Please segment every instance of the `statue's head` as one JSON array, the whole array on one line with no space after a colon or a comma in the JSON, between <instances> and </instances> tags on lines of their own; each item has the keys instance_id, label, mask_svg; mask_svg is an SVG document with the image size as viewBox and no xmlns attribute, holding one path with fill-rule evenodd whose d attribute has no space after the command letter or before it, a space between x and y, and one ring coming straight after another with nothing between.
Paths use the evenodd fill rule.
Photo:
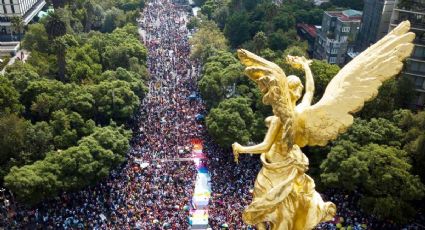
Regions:
<instances>
[{"instance_id":1,"label":"statue's head","mask_svg":"<svg viewBox=\"0 0 425 230\"><path fill-rule=\"evenodd\" d=\"M300 99L302 95L303 89L304 88L301 81L298 77L294 75L287 76L288 84L290 91L291 99L294 103Z\"/></svg>"}]
</instances>

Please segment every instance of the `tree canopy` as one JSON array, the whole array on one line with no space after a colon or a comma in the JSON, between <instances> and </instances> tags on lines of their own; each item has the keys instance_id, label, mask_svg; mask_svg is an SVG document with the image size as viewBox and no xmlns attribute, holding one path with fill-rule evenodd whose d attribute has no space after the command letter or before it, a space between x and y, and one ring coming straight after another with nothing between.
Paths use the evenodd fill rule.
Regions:
<instances>
[{"instance_id":1,"label":"tree canopy","mask_svg":"<svg viewBox=\"0 0 425 230\"><path fill-rule=\"evenodd\" d=\"M95 183L108 175L110 171L123 162L128 148L131 132L125 128L131 120L147 90L145 82L148 78L146 67L147 50L140 41L135 20L144 2L139 0L102 1L92 0L88 1L55 1L60 7L39 22L30 25L21 45L32 52L26 63L18 61L6 68L4 75L0 76L0 182L17 194L19 199L30 204L35 204L46 198L51 198L61 191L76 190Z\"/></svg>"}]
</instances>

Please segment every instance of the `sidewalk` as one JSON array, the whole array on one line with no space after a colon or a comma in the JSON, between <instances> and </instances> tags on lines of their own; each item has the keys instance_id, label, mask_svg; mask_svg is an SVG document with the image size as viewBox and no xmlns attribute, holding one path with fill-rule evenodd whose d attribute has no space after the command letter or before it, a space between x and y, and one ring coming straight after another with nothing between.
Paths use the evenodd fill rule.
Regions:
<instances>
[{"instance_id":1,"label":"sidewalk","mask_svg":"<svg viewBox=\"0 0 425 230\"><path fill-rule=\"evenodd\" d=\"M22 60L24 62L27 60L30 54L30 52L23 49L21 50L19 50L14 57L11 58L6 66L2 69L0 73L3 74L4 74L6 67L10 65L14 64L17 59L20 60Z\"/></svg>"}]
</instances>

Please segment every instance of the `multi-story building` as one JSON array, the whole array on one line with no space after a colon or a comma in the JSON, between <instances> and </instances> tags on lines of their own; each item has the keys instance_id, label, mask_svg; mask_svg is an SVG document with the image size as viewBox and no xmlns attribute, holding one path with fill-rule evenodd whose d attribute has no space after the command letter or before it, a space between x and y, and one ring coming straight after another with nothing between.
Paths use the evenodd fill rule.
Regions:
<instances>
[{"instance_id":1,"label":"multi-story building","mask_svg":"<svg viewBox=\"0 0 425 230\"><path fill-rule=\"evenodd\" d=\"M388 33L388 29L396 0L364 0L364 5L361 25L357 41L357 46L356 51L360 52L364 50L386 35Z\"/></svg>"},{"instance_id":2,"label":"multi-story building","mask_svg":"<svg viewBox=\"0 0 425 230\"><path fill-rule=\"evenodd\" d=\"M328 63L341 65L345 64L346 60L347 52L352 52L354 49L355 43L360 26L362 14L362 12L354 10L345 10L343 11L325 11L322 22L322 27L318 30L314 48L313 57L317 59L326 60Z\"/></svg>"},{"instance_id":3,"label":"multi-story building","mask_svg":"<svg viewBox=\"0 0 425 230\"><path fill-rule=\"evenodd\" d=\"M14 17L17 17L21 19L23 25L26 25L33 19L46 3L45 0L1 0L0 3L0 52L12 52L16 51L20 39L19 33L17 33L12 23Z\"/></svg>"},{"instance_id":4,"label":"multi-story building","mask_svg":"<svg viewBox=\"0 0 425 230\"><path fill-rule=\"evenodd\" d=\"M411 79L415 86L415 98L412 105L418 109L425 109L425 0L396 0L396 4L393 11L389 28L391 30L404 20L409 20L411 24L411 31L416 33L416 39L414 40L415 48L410 58L407 59L405 67L402 73L403 76Z\"/></svg>"}]
</instances>

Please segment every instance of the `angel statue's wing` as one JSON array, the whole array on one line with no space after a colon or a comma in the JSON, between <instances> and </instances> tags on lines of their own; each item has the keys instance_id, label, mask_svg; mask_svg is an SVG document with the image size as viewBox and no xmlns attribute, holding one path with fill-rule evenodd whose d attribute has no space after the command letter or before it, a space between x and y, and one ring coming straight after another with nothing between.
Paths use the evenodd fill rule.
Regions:
<instances>
[{"instance_id":1,"label":"angel statue's wing","mask_svg":"<svg viewBox=\"0 0 425 230\"><path fill-rule=\"evenodd\" d=\"M285 141L288 146L292 146L294 138L293 126L295 112L294 111L294 105L291 101L287 77L282 69L274 63L266 60L246 50L240 49L238 52L239 60L246 66L245 73L248 77L256 82L264 96L263 97L263 103L272 106L274 115L278 116L282 123L285 131L281 138Z\"/></svg>"},{"instance_id":2,"label":"angel statue's wing","mask_svg":"<svg viewBox=\"0 0 425 230\"><path fill-rule=\"evenodd\" d=\"M379 88L383 82L393 77L400 72L403 66L402 61L411 54L414 47L412 43L415 37L414 33L408 32L410 28L410 22L404 21L386 36L359 55L344 67L331 81L328 85L322 98L314 105L297 114L296 123L296 133L295 143L302 147L308 145L318 145L322 146L326 145L328 141L333 140L341 133L345 132L353 123L353 118L352 114L362 109L364 103L371 100L376 97Z\"/></svg>"},{"instance_id":3,"label":"angel statue's wing","mask_svg":"<svg viewBox=\"0 0 425 230\"><path fill-rule=\"evenodd\" d=\"M263 98L263 103L271 105L275 107L281 107L282 110L287 110L289 109L288 113L293 113L294 108L292 106L290 102L288 83L286 76L282 69L274 63L260 57L246 50L240 49L238 51L238 56L242 63L246 66L245 73L248 77L257 83L260 89L264 95ZM280 117L283 123L286 120ZM278 116L280 114L275 114Z\"/></svg>"}]
</instances>

